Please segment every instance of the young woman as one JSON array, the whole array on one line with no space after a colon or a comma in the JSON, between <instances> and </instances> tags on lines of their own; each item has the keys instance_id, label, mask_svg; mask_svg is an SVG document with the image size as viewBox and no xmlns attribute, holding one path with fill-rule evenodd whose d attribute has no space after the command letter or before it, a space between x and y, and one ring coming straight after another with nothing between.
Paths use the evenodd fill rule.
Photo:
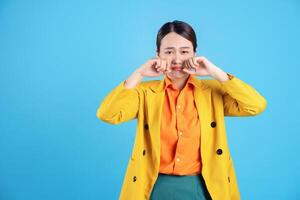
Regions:
<instances>
[{"instance_id":1,"label":"young woman","mask_svg":"<svg viewBox=\"0 0 300 200\"><path fill-rule=\"evenodd\" d=\"M128 79L121 82L104 99L97 111L97 117L106 122L114 124L125 122L137 118L137 128L134 146L128 164L120 195L120 200L205 200L209 199L218 200L239 200L240 196L236 176L227 141L224 119L224 116L253 116L262 112L266 107L266 100L252 87L235 76L224 71L202 56L196 56L196 49L197 45L195 32L191 26L184 22L176 20L165 24L160 28L157 37L157 43L156 57L149 60L135 70ZM163 80L140 81L145 77L156 77L163 75ZM199 79L195 76L210 76L214 79Z\"/></svg>"}]
</instances>

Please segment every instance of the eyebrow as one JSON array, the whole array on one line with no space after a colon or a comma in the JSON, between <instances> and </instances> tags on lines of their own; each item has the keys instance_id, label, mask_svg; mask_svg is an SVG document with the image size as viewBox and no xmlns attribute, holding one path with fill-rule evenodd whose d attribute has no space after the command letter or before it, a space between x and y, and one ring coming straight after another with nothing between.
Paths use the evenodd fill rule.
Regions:
<instances>
[{"instance_id":1,"label":"eyebrow","mask_svg":"<svg viewBox=\"0 0 300 200\"><path fill-rule=\"evenodd\" d=\"M170 49L176 49L173 47L166 47L165 50ZM190 49L191 48L187 46L185 47L180 47L180 49L186 48Z\"/></svg>"}]
</instances>

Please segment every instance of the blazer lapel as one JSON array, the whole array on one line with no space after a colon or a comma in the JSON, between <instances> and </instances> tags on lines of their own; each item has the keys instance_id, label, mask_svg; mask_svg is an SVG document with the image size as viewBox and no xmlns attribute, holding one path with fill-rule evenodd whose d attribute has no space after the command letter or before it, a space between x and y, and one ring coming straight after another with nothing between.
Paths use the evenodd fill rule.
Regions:
<instances>
[{"instance_id":1,"label":"blazer lapel","mask_svg":"<svg viewBox=\"0 0 300 200\"><path fill-rule=\"evenodd\" d=\"M207 138L210 133L208 128L207 130L208 125L211 123L212 115L211 95L211 89L209 88L202 90L196 87L194 91L194 99L198 114L200 122L200 130L201 132L200 137L201 149L204 148L207 141Z\"/></svg>"},{"instance_id":2,"label":"blazer lapel","mask_svg":"<svg viewBox=\"0 0 300 200\"><path fill-rule=\"evenodd\" d=\"M149 87L151 89L147 95L147 104L148 120L150 132L151 141L153 149L152 150L153 157L155 161L157 169L158 170L159 170L160 158L160 129L162 117L162 110L164 103L165 92L164 89L164 78L157 83Z\"/></svg>"}]
</instances>

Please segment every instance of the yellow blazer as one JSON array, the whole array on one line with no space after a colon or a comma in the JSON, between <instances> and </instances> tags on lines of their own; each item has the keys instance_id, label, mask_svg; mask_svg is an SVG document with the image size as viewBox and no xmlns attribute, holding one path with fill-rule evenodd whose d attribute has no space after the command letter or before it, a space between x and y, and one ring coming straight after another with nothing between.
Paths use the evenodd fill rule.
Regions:
<instances>
[{"instance_id":1,"label":"yellow blazer","mask_svg":"<svg viewBox=\"0 0 300 200\"><path fill-rule=\"evenodd\" d=\"M229 80L223 83L216 80L209 80L199 79L193 76L192 79L196 86L194 92L195 102L201 125L201 139L202 175L204 179L208 190L213 200L240 200L240 195L233 163L228 146L224 118L224 116L254 116L264 111L267 105L265 98L258 93L254 88L231 74L227 73ZM121 200L148 200L159 173L160 157L160 128L161 116L164 99L164 79L140 82L135 88L130 89L126 89L123 81L106 96L97 111L96 115L99 119L112 124L116 124L137 118L137 125L135 141L131 156L128 162L127 168L119 198Z\"/></svg>"}]
</instances>

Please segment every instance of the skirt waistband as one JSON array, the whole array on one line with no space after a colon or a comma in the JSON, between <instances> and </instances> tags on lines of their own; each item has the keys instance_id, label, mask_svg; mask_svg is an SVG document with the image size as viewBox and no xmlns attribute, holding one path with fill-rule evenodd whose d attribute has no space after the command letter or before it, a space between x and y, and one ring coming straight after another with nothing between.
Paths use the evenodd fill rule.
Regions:
<instances>
[{"instance_id":1,"label":"skirt waistband","mask_svg":"<svg viewBox=\"0 0 300 200\"><path fill-rule=\"evenodd\" d=\"M197 183L201 182L203 185L204 181L204 178L203 180L202 174L190 175L181 175L167 174L159 173L158 175L158 179L163 182L165 182L163 181L175 183L186 182Z\"/></svg>"}]
</instances>

